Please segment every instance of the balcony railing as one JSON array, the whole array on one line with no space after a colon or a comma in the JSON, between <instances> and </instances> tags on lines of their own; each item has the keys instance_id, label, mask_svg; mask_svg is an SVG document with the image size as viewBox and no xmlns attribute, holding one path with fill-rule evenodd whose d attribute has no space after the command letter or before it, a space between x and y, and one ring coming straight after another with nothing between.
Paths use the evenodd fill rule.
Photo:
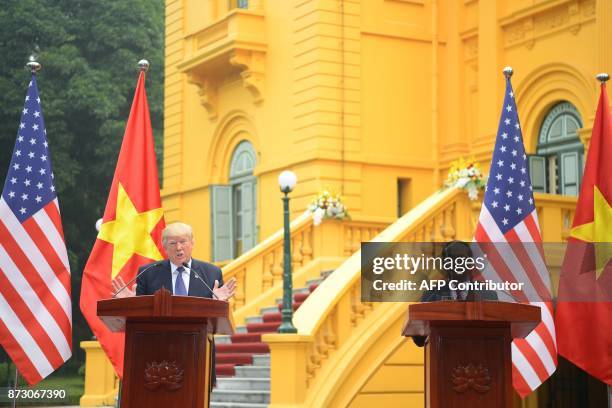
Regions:
<instances>
[{"instance_id":1,"label":"balcony railing","mask_svg":"<svg viewBox=\"0 0 612 408\"><path fill-rule=\"evenodd\" d=\"M259 104L264 98L265 55L267 51L266 28L264 15L258 8L244 0L238 0L235 7L219 20L201 29L186 36L185 47L185 56L182 62L178 64L178 69L187 75L189 82L198 85L201 104L206 108L211 119L217 117L217 88L228 76L239 75L245 88L252 94L254 103Z\"/></svg>"}]
</instances>

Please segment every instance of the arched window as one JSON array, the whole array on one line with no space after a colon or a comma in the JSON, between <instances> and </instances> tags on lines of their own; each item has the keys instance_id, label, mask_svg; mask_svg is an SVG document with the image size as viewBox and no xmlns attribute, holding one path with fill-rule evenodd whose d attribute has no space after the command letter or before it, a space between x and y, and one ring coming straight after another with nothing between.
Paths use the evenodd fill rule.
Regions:
<instances>
[{"instance_id":1,"label":"arched window","mask_svg":"<svg viewBox=\"0 0 612 408\"><path fill-rule=\"evenodd\" d=\"M582 126L582 120L579 113L571 103L563 102L554 106L546 116L541 126L535 155L530 156L529 161L530 173L534 191L556 194L571 195L578 195L582 177L584 158L584 147L578 136L578 131Z\"/></svg>"},{"instance_id":2,"label":"arched window","mask_svg":"<svg viewBox=\"0 0 612 408\"><path fill-rule=\"evenodd\" d=\"M252 173L256 163L255 152L250 142L244 140L236 148L232 157L229 178L232 191L233 247L233 253L234 257L238 256L255 245L256 241L256 225L255 221L256 199L256 180Z\"/></svg>"},{"instance_id":3,"label":"arched window","mask_svg":"<svg viewBox=\"0 0 612 408\"><path fill-rule=\"evenodd\" d=\"M214 261L221 261L237 257L257 244L256 209L256 179L253 173L256 162L256 154L251 143L247 141L241 141L237 146L232 154L229 169L229 184L211 186L212 242L212 256Z\"/></svg>"}]
</instances>

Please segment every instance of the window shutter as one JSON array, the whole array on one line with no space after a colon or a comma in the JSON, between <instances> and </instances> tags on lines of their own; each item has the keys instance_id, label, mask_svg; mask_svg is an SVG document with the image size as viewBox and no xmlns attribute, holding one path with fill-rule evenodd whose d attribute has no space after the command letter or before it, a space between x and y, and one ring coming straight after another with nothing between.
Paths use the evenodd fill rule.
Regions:
<instances>
[{"instance_id":1,"label":"window shutter","mask_svg":"<svg viewBox=\"0 0 612 408\"><path fill-rule=\"evenodd\" d=\"M256 243L256 239L255 212L256 208L255 191L256 183L253 181L242 182L241 188L242 200L242 228L243 252L248 250L254 247Z\"/></svg>"},{"instance_id":2,"label":"window shutter","mask_svg":"<svg viewBox=\"0 0 612 408\"><path fill-rule=\"evenodd\" d=\"M213 185L211 188L211 215L212 255L213 261L221 261L233 258L232 249L232 216L231 193L231 187L222 185Z\"/></svg>"},{"instance_id":3,"label":"window shutter","mask_svg":"<svg viewBox=\"0 0 612 408\"><path fill-rule=\"evenodd\" d=\"M529 173L531 180L533 192L537 192L546 193L547 191L546 174L547 170L546 161L546 157L537 155L528 155Z\"/></svg>"},{"instance_id":4,"label":"window shutter","mask_svg":"<svg viewBox=\"0 0 612 408\"><path fill-rule=\"evenodd\" d=\"M580 169L578 152L574 151L575 152L566 152L560 154L561 168L561 194L578 196L579 190L579 185Z\"/></svg>"}]
</instances>

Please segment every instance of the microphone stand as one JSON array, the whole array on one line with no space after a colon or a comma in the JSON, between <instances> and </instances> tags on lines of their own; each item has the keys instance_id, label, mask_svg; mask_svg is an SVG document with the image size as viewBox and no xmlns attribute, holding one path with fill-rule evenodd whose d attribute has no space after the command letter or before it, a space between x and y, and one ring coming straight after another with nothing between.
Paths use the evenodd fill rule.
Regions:
<instances>
[{"instance_id":1,"label":"microphone stand","mask_svg":"<svg viewBox=\"0 0 612 408\"><path fill-rule=\"evenodd\" d=\"M181 265L186 269L194 272L194 276L202 282L206 287L206 288L210 290L212 295L216 300L220 300L214 292L212 288L208 285L197 270L188 266L189 265L185 262Z\"/></svg>"},{"instance_id":2,"label":"microphone stand","mask_svg":"<svg viewBox=\"0 0 612 408\"><path fill-rule=\"evenodd\" d=\"M120 289L114 294L112 298L116 298L119 293L120 293L128 287L135 281L145 272L151 268L155 266L159 266L163 261L158 261L146 267Z\"/></svg>"}]
</instances>

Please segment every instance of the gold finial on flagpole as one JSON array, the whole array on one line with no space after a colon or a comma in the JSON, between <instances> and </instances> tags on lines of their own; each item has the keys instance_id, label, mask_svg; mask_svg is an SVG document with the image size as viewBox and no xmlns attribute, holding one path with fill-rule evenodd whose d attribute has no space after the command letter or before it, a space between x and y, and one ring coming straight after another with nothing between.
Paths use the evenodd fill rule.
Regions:
<instances>
[{"instance_id":1,"label":"gold finial on flagpole","mask_svg":"<svg viewBox=\"0 0 612 408\"><path fill-rule=\"evenodd\" d=\"M503 72L504 76L508 79L512 77L513 73L513 68L509 66L505 66L507 67L504 67Z\"/></svg>"},{"instance_id":2,"label":"gold finial on flagpole","mask_svg":"<svg viewBox=\"0 0 612 408\"><path fill-rule=\"evenodd\" d=\"M149 60L143 59L138 62L138 67L139 65L140 70L145 72L148 71L150 65L148 61Z\"/></svg>"},{"instance_id":3,"label":"gold finial on flagpole","mask_svg":"<svg viewBox=\"0 0 612 408\"><path fill-rule=\"evenodd\" d=\"M602 84L603 84L609 80L609 75L606 73L600 73L596 75L596 79Z\"/></svg>"},{"instance_id":4,"label":"gold finial on flagpole","mask_svg":"<svg viewBox=\"0 0 612 408\"><path fill-rule=\"evenodd\" d=\"M41 68L41 64L37 62L35 57L36 56L32 55L29 57L29 61L26 65L27 68L34 74L36 74Z\"/></svg>"}]
</instances>

